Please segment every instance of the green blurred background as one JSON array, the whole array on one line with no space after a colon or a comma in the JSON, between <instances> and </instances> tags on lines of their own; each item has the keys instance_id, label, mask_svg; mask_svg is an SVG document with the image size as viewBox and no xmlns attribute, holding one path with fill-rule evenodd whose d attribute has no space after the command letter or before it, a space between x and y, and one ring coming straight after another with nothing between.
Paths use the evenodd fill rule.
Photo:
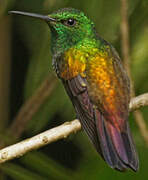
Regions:
<instances>
[{"instance_id":1,"label":"green blurred background","mask_svg":"<svg viewBox=\"0 0 148 180\"><path fill-rule=\"evenodd\" d=\"M70 121L76 117L72 106L60 82L54 74L51 66L50 43L50 32L48 26L43 22L28 17L14 16L7 15L8 10L16 10L48 14L53 11L65 7L73 7L82 10L95 22L97 30L102 37L113 44L118 51L121 57L121 43L120 24L121 20L120 15L120 0L74 0L6 0L0 0L0 146L2 147L32 136L50 128L57 126L66 121ZM136 173L130 171L123 173L118 172L108 167L95 151L84 132L79 132L63 140L58 141L36 151L31 152L20 158L1 165L0 168L0 180L10 179L17 180L44 180L48 179L53 180L105 180L109 179L130 180L148 180L148 150L131 113L129 118L134 138L138 151L140 159L140 170ZM148 4L148 0L128 0L129 9L130 43L131 69L137 96L138 95L148 91ZM28 121L26 127L20 119L17 124L17 128L24 128L16 139L15 129L10 129L13 122L22 105L33 95L48 75L53 77L48 86L52 85L52 83L56 84L42 105L37 110L33 117ZM145 120L148 126L148 107L141 108ZM29 108L30 111L25 112L25 115L30 113L32 108Z\"/></svg>"}]
</instances>

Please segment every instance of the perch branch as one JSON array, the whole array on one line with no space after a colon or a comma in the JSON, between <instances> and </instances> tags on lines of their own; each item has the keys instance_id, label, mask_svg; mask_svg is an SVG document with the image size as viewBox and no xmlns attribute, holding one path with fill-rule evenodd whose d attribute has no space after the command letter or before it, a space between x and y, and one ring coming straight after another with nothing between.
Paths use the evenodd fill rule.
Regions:
<instances>
[{"instance_id":1,"label":"perch branch","mask_svg":"<svg viewBox=\"0 0 148 180\"><path fill-rule=\"evenodd\" d=\"M30 138L13 145L7 147L1 150L0 151L0 163L3 163L7 161L21 156L28 152L39 148L53 142L63 138L65 138L69 135L73 133L75 133L81 129L81 125L79 121L80 120L74 120L70 122L67 122L59 126L52 129L46 131L42 133ZM131 111L132 111L143 106L147 106L148 104L148 93L141 95L136 97L132 99L129 106L130 110Z\"/></svg>"},{"instance_id":2,"label":"perch branch","mask_svg":"<svg viewBox=\"0 0 148 180\"><path fill-rule=\"evenodd\" d=\"M148 106L148 93L146 93L141 95L140 95L131 99L129 106L130 111L133 111L139 109L139 108L144 106Z\"/></svg>"},{"instance_id":3,"label":"perch branch","mask_svg":"<svg viewBox=\"0 0 148 180\"><path fill-rule=\"evenodd\" d=\"M7 147L1 150L0 151L0 163L19 157L30 151L34 150L46 145L47 144L51 143L60 139L65 138L69 135L73 133L75 133L81 129L81 125L79 121L80 120L74 120L70 122L67 122L59 126L52 129L48 130L33 137L25 140L13 145Z\"/></svg>"}]
</instances>

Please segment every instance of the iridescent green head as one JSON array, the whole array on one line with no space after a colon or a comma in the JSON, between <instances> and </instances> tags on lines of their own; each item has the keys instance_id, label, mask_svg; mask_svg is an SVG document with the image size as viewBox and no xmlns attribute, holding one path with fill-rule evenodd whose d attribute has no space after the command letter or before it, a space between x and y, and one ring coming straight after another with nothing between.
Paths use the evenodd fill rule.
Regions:
<instances>
[{"instance_id":1,"label":"iridescent green head","mask_svg":"<svg viewBox=\"0 0 148 180\"><path fill-rule=\"evenodd\" d=\"M17 11L11 11L10 13L20 14L42 19L46 21L49 26L51 30L52 36L51 34L52 44L52 50L55 51L62 51L68 49L68 48L73 46L78 43L83 39L93 39L91 38L95 37L94 24L88 17L84 15L84 13L78 10L71 8L63 8L65 9L61 9L47 16L30 13L21 12Z\"/></svg>"}]
</instances>

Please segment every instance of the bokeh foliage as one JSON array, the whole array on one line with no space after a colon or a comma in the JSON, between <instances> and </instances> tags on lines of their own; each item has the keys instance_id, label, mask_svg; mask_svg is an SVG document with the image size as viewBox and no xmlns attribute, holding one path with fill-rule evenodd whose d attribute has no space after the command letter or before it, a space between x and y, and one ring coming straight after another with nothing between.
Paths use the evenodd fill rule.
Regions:
<instances>
[{"instance_id":1,"label":"bokeh foliage","mask_svg":"<svg viewBox=\"0 0 148 180\"><path fill-rule=\"evenodd\" d=\"M25 17L7 15L8 10L17 10L47 14L55 10L65 7L73 7L83 10L95 22L97 30L102 37L113 44L116 48L121 56L120 20L120 1L116 0L91 0L93 1L85 0L74 1L68 0L0 0L0 77L0 135L2 142L9 138L4 132L8 131L13 120L23 103L34 94L36 90L49 73L53 75L53 71L51 65L50 42L50 32L48 26L41 21ZM77 180L117 179L121 180L126 178L128 180L132 179L137 180L141 179L145 180L148 179L147 166L148 150L140 134L140 133L131 114L129 118L140 159L140 169L138 173L129 172L123 173L118 172L109 168L97 154L84 133L80 132L65 139L49 145L37 151L32 152L16 160L4 164L0 166L0 179L29 180L39 179L64 180ZM131 66L132 74L137 95L148 91L148 51L148 0L129 0L129 13ZM75 114L70 101L68 98L59 80L55 89L29 122L24 132L20 138L20 140L31 136L45 130L58 125L65 121L69 121L75 118ZM148 110L145 106L142 110L147 125Z\"/></svg>"}]
</instances>

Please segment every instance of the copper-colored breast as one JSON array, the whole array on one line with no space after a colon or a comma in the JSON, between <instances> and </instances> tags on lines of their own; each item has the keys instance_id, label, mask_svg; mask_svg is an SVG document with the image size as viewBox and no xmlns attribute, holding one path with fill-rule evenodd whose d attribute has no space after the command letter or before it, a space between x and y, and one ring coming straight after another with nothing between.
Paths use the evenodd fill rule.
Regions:
<instances>
[{"instance_id":1,"label":"copper-colored breast","mask_svg":"<svg viewBox=\"0 0 148 180\"><path fill-rule=\"evenodd\" d=\"M66 80L76 77L79 73L81 76L85 76L84 73L86 65L85 62L85 57L84 53L78 50L76 50L72 48L72 49L69 50L64 53L64 55L63 59L64 59L61 65L60 76L60 77Z\"/></svg>"}]
</instances>

